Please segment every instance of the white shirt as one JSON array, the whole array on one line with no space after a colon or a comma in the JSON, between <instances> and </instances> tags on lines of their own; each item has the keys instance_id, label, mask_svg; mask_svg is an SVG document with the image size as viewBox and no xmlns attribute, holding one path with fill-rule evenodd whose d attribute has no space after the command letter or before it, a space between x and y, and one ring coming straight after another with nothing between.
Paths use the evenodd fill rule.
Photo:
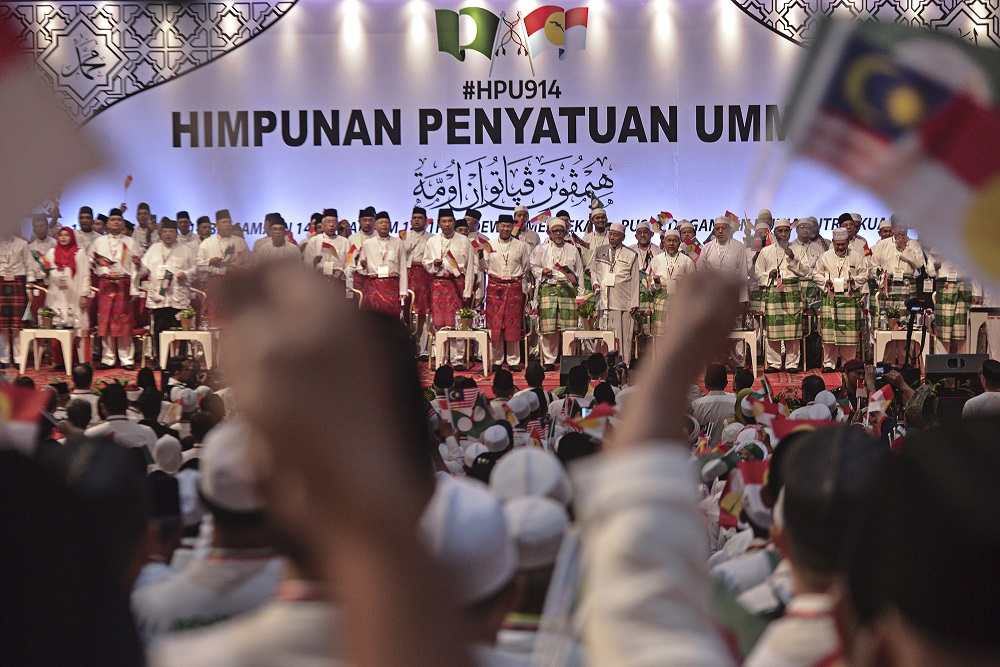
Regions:
<instances>
[{"instance_id":1,"label":"white shirt","mask_svg":"<svg viewBox=\"0 0 1000 667\"><path fill-rule=\"evenodd\" d=\"M47 236L45 239L39 240L37 238L33 238L29 243L29 249L37 252L42 256L46 255L46 252L56 246L56 239Z\"/></svg>"},{"instance_id":2,"label":"white shirt","mask_svg":"<svg viewBox=\"0 0 1000 667\"><path fill-rule=\"evenodd\" d=\"M713 270L729 272L743 279L741 283L740 302L748 301L747 276L748 259L746 247L741 243L732 239L725 243L720 242L716 239L715 243L709 243L704 246L698 262L696 264L698 270Z\"/></svg>"},{"instance_id":3,"label":"white shirt","mask_svg":"<svg viewBox=\"0 0 1000 667\"><path fill-rule=\"evenodd\" d=\"M434 235L428 232L426 228L419 232L408 230L404 241L407 251L407 258L410 265L422 265L425 250L427 242Z\"/></svg>"},{"instance_id":4,"label":"white shirt","mask_svg":"<svg viewBox=\"0 0 1000 667\"><path fill-rule=\"evenodd\" d=\"M584 292L583 265L581 257L575 246L565 241L560 247L550 239L533 249L530 259L531 270L536 281L546 284L557 284L561 281L565 281L565 272L559 270L556 266L561 266L571 270L577 277L578 294L582 296ZM546 268L550 269L554 272L549 276L543 278L542 270Z\"/></svg>"},{"instance_id":5,"label":"white shirt","mask_svg":"<svg viewBox=\"0 0 1000 667\"><path fill-rule=\"evenodd\" d=\"M88 314L86 310L80 311L80 297L90 297L91 276L88 256L84 250L78 250L75 256L75 275L69 266L62 269L56 268L55 259L55 250L51 249L44 255L53 268L44 276L47 288L45 304L68 319L72 313L74 319L79 322L78 328L84 329L88 327Z\"/></svg>"},{"instance_id":6,"label":"white shirt","mask_svg":"<svg viewBox=\"0 0 1000 667\"><path fill-rule=\"evenodd\" d=\"M735 411L736 395L719 390L711 390L704 396L692 401L691 412L700 424L715 424L708 444L713 446L720 441L723 429L723 422L734 417Z\"/></svg>"},{"instance_id":7,"label":"white shirt","mask_svg":"<svg viewBox=\"0 0 1000 667\"><path fill-rule=\"evenodd\" d=\"M987 391L968 400L964 405L962 416L966 418L977 417L993 417L1000 416L1000 392L994 391Z\"/></svg>"},{"instance_id":8,"label":"white shirt","mask_svg":"<svg viewBox=\"0 0 1000 667\"><path fill-rule=\"evenodd\" d=\"M98 238L91 247L90 253L97 276L132 276L134 267L132 259L135 255L135 244L133 239L123 234L115 236L108 234ZM97 254L112 262L109 266L100 266L96 261Z\"/></svg>"},{"instance_id":9,"label":"white shirt","mask_svg":"<svg viewBox=\"0 0 1000 667\"><path fill-rule=\"evenodd\" d=\"M73 389L70 393L70 400L77 399L84 400L91 404L92 411L91 416L90 425L93 426L101 423L101 419L98 408L99 396L91 391L87 390Z\"/></svg>"},{"instance_id":10,"label":"white shirt","mask_svg":"<svg viewBox=\"0 0 1000 667\"><path fill-rule=\"evenodd\" d=\"M769 625L744 663L744 667L812 667L838 651L838 638L833 616L833 602L829 595L822 594L801 594L793 597L783 616Z\"/></svg>"},{"instance_id":11,"label":"white shirt","mask_svg":"<svg viewBox=\"0 0 1000 667\"><path fill-rule=\"evenodd\" d=\"M318 271L326 275L333 275L334 269L347 273L346 263L350 245L347 239L338 235L329 236L325 234L316 234L305 243L302 253L302 259L307 267ZM315 262L316 257L320 258L320 262ZM331 247L324 248L324 244Z\"/></svg>"},{"instance_id":12,"label":"white shirt","mask_svg":"<svg viewBox=\"0 0 1000 667\"><path fill-rule=\"evenodd\" d=\"M795 278L808 278L812 272L804 249L801 245L797 246L790 244L788 246L794 257L789 258L782 247L776 243L765 248L759 253L755 266L756 278L759 285L766 286L770 281L770 271L777 270L780 277L784 280Z\"/></svg>"},{"instance_id":13,"label":"white shirt","mask_svg":"<svg viewBox=\"0 0 1000 667\"><path fill-rule=\"evenodd\" d=\"M274 595L283 565L282 559L263 554L256 550L232 550L212 549L205 558L194 562L173 579L135 591L131 600L137 627L142 637L148 642L164 634L211 625L257 608L269 601Z\"/></svg>"},{"instance_id":14,"label":"white shirt","mask_svg":"<svg viewBox=\"0 0 1000 667\"><path fill-rule=\"evenodd\" d=\"M796 256L800 257L800 261L807 263L811 270L815 270L816 265L820 257L825 251L821 243L817 241L812 241L805 243L797 239L790 244L797 247ZM802 250L801 254L798 253L798 250Z\"/></svg>"},{"instance_id":15,"label":"white shirt","mask_svg":"<svg viewBox=\"0 0 1000 667\"><path fill-rule=\"evenodd\" d=\"M477 255L468 238L456 232L450 239L442 235L434 236L427 241L424 253L423 261L424 269L434 276L465 275L465 286L463 298L470 298L473 293L475 281ZM447 256L449 251L459 266L454 268ZM435 267L434 262L437 258L443 260L440 268Z\"/></svg>"},{"instance_id":16,"label":"white shirt","mask_svg":"<svg viewBox=\"0 0 1000 667\"><path fill-rule=\"evenodd\" d=\"M151 427L133 422L125 415L112 415L104 422L91 427L84 432L87 437L108 437L116 443L126 447L148 447L150 454L158 438Z\"/></svg>"},{"instance_id":17,"label":"white shirt","mask_svg":"<svg viewBox=\"0 0 1000 667\"><path fill-rule=\"evenodd\" d=\"M277 261L294 261L299 262L302 258L301 252L299 248L286 239L281 245L275 245L272 238L265 237L262 243L255 244L251 257L251 261L256 265Z\"/></svg>"},{"instance_id":18,"label":"white shirt","mask_svg":"<svg viewBox=\"0 0 1000 667\"><path fill-rule=\"evenodd\" d=\"M915 271L924 266L924 259L923 252L918 242L914 239L909 239L901 251L893 241L883 244L877 244L878 253L872 252L871 263L872 269L881 269L886 279L891 281L895 275L900 275L905 278L912 277Z\"/></svg>"},{"instance_id":19,"label":"white shirt","mask_svg":"<svg viewBox=\"0 0 1000 667\"><path fill-rule=\"evenodd\" d=\"M37 263L31 254L28 243L19 237L14 236L9 239L0 239L0 276L4 277L25 276L34 275L37 268Z\"/></svg>"},{"instance_id":20,"label":"white shirt","mask_svg":"<svg viewBox=\"0 0 1000 667\"><path fill-rule=\"evenodd\" d=\"M596 291L600 287L597 307L610 310L625 311L638 307L640 292L640 258L636 252L624 246L614 247L609 244L598 249L590 266L592 283Z\"/></svg>"},{"instance_id":21,"label":"white shirt","mask_svg":"<svg viewBox=\"0 0 1000 667\"><path fill-rule=\"evenodd\" d=\"M832 283L835 278L845 278L845 289L852 288L857 290L868 281L868 273L867 262L859 262L855 255L848 251L843 258L838 256L832 247L819 258L813 280L823 289L827 289L827 282Z\"/></svg>"},{"instance_id":22,"label":"white shirt","mask_svg":"<svg viewBox=\"0 0 1000 667\"><path fill-rule=\"evenodd\" d=\"M399 293L401 297L405 297L408 291L406 248L404 242L396 237L389 236L382 238L377 235L363 243L359 259L366 262L366 268L359 269L365 274L377 278L382 273L384 277L399 277Z\"/></svg>"},{"instance_id":23,"label":"white shirt","mask_svg":"<svg viewBox=\"0 0 1000 667\"><path fill-rule=\"evenodd\" d=\"M489 275L504 279L513 279L520 278L530 270L531 245L512 237L506 241L499 238L491 242L493 252L485 251L486 271Z\"/></svg>"},{"instance_id":24,"label":"white shirt","mask_svg":"<svg viewBox=\"0 0 1000 667\"><path fill-rule=\"evenodd\" d=\"M187 233L189 234L181 234L178 229L177 242L182 243L190 249L195 256L196 256L199 245L199 238L192 225L192 230Z\"/></svg>"},{"instance_id":25,"label":"white shirt","mask_svg":"<svg viewBox=\"0 0 1000 667\"><path fill-rule=\"evenodd\" d=\"M213 236L206 239L199 246L197 257L197 267L200 272L216 275L225 275L229 265L241 265L249 261L250 251L245 239L232 235L224 239L219 236ZM209 261L214 258L224 259L229 252L228 265L210 266Z\"/></svg>"},{"instance_id":26,"label":"white shirt","mask_svg":"<svg viewBox=\"0 0 1000 667\"><path fill-rule=\"evenodd\" d=\"M190 307L190 290L188 284L182 285L181 278L192 279L196 271L196 256L190 247L177 241L169 249L161 240L152 245L142 258L143 270L149 274L149 284L146 303L149 309L168 308L186 309ZM160 295L161 289L165 289L165 295ZM167 273L173 274L168 280Z\"/></svg>"},{"instance_id":27,"label":"white shirt","mask_svg":"<svg viewBox=\"0 0 1000 667\"><path fill-rule=\"evenodd\" d=\"M91 247L96 240L102 236L102 235L92 230L89 232L84 232L80 230L74 230L77 245L86 252L90 251Z\"/></svg>"},{"instance_id":28,"label":"white shirt","mask_svg":"<svg viewBox=\"0 0 1000 667\"><path fill-rule=\"evenodd\" d=\"M665 290L669 293L673 293L677 281L696 270L695 262L682 252L678 251L674 256L670 256L666 251L654 257L647 272L653 282L654 291ZM656 287L655 278L659 278L659 288Z\"/></svg>"}]
</instances>

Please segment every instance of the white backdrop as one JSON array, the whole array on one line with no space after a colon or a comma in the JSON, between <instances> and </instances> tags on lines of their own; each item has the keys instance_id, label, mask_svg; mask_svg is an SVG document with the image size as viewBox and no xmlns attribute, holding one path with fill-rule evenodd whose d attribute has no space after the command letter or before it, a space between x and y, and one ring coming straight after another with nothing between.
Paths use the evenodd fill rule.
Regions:
<instances>
[{"instance_id":1,"label":"white backdrop","mask_svg":"<svg viewBox=\"0 0 1000 667\"><path fill-rule=\"evenodd\" d=\"M777 161L784 84L793 73L801 47L765 28L729 0L680 0L641 2L598 0L566 6L588 8L585 49L560 52L555 46L521 57L514 42L492 58L468 49L463 61L440 49L435 11L478 6L512 21L538 7L540 2L388 2L300 0L262 33L200 68L129 97L88 119L84 131L108 152L107 166L72 184L62 194L62 209L71 221L82 203L104 211L122 201L125 174L135 176L126 198L130 208L145 200L160 217L185 209L196 217L226 206L254 237L266 212L280 211L298 234L311 213L331 205L352 222L367 204L389 211L395 221L407 220L413 204L481 208L488 224L521 202L532 211L567 209L580 224L586 218L589 188L606 203L610 219L634 223L662 211L706 222L728 210L752 217L765 205L778 217L834 218L845 210L862 212L866 236L877 239L876 222L889 213L881 203L819 166L793 161L780 188L757 200L746 195L750 183L770 179L762 164ZM476 99L479 90L501 83L516 89L558 88L559 97ZM236 122L246 111L246 145L220 147L220 113ZM340 115L335 145L315 124L317 113L329 122L334 112ZM500 143L493 143L488 130L476 133L477 114L492 123L499 112ZM606 134L609 114L614 114L614 134L607 144L592 136L591 115L597 118L597 132ZM476 32L472 17L460 17L459 42L467 44ZM755 113L760 117L743 138L736 122ZM718 105L723 119L720 139L709 141ZM300 111L309 127L302 146L290 145L300 133ZM501 20L493 51L511 31ZM290 142L282 136L282 111L288 114ZM377 145L377 111L387 124ZM511 118L523 119L528 114L521 138ZM567 116L580 113L574 138ZM189 127L193 117L197 122L197 148ZM466 82L474 82L473 99L466 99ZM263 133L255 147L255 117ZM699 107L707 118L699 134Z\"/></svg>"}]
</instances>

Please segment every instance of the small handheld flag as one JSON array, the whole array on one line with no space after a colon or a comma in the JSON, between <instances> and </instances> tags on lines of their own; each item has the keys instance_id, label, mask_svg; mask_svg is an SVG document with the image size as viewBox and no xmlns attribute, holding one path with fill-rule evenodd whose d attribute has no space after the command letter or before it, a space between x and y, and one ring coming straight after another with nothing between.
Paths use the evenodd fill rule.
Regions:
<instances>
[{"instance_id":1,"label":"small handheld flag","mask_svg":"<svg viewBox=\"0 0 1000 667\"><path fill-rule=\"evenodd\" d=\"M345 259L345 265L349 265L349 264L353 263L357 251L357 247L353 244L349 247L349 250Z\"/></svg>"},{"instance_id":2,"label":"small handheld flag","mask_svg":"<svg viewBox=\"0 0 1000 667\"><path fill-rule=\"evenodd\" d=\"M407 232L409 221L404 221L403 227L399 233L399 237L401 240L405 240L407 235Z\"/></svg>"},{"instance_id":3,"label":"small handheld flag","mask_svg":"<svg viewBox=\"0 0 1000 667\"><path fill-rule=\"evenodd\" d=\"M42 270L46 273L50 272L53 268L52 264L50 263L48 259L36 250L31 250L31 254Z\"/></svg>"},{"instance_id":4,"label":"small handheld flag","mask_svg":"<svg viewBox=\"0 0 1000 667\"><path fill-rule=\"evenodd\" d=\"M545 222L552 217L552 213L550 209L548 209L533 217L529 222L533 223L540 222Z\"/></svg>"},{"instance_id":5,"label":"small handheld flag","mask_svg":"<svg viewBox=\"0 0 1000 667\"><path fill-rule=\"evenodd\" d=\"M321 248L322 251L328 251L335 257L340 257L336 249L335 245L323 241Z\"/></svg>"},{"instance_id":6,"label":"small handheld flag","mask_svg":"<svg viewBox=\"0 0 1000 667\"><path fill-rule=\"evenodd\" d=\"M163 279L160 281L159 296L165 297L172 284L173 279L175 275L169 270L165 270Z\"/></svg>"},{"instance_id":7,"label":"small handheld flag","mask_svg":"<svg viewBox=\"0 0 1000 667\"><path fill-rule=\"evenodd\" d=\"M124 182L124 190L127 191L130 187L133 181L133 176L129 174L125 177Z\"/></svg>"},{"instance_id":8,"label":"small handheld flag","mask_svg":"<svg viewBox=\"0 0 1000 667\"><path fill-rule=\"evenodd\" d=\"M93 256L95 264L99 267L109 267L114 265L116 263L114 261L100 254L95 252Z\"/></svg>"},{"instance_id":9,"label":"small handheld flag","mask_svg":"<svg viewBox=\"0 0 1000 667\"><path fill-rule=\"evenodd\" d=\"M574 244L589 250L591 246L581 238L574 232L571 235L571 239Z\"/></svg>"},{"instance_id":10,"label":"small handheld flag","mask_svg":"<svg viewBox=\"0 0 1000 667\"><path fill-rule=\"evenodd\" d=\"M578 279L574 271L556 262L555 268L565 274L566 279L569 283L574 285L578 284Z\"/></svg>"},{"instance_id":11,"label":"small handheld flag","mask_svg":"<svg viewBox=\"0 0 1000 667\"><path fill-rule=\"evenodd\" d=\"M446 258L449 264L453 269L459 269L459 264L457 260L451 250L448 250L446 254Z\"/></svg>"}]
</instances>

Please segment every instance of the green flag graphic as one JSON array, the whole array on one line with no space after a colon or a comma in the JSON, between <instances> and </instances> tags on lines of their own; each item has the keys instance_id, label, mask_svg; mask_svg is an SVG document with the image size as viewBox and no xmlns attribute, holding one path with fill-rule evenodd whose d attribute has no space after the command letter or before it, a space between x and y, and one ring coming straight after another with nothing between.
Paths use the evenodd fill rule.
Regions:
<instances>
[{"instance_id":1,"label":"green flag graphic","mask_svg":"<svg viewBox=\"0 0 1000 667\"><path fill-rule=\"evenodd\" d=\"M465 61L465 51L469 49L480 52L488 58L492 58L492 49L499 26L500 18L485 8L471 7L462 9L458 12L440 9L435 11L439 51L449 53L461 61ZM475 21L476 29L475 37L469 44L459 45L459 15L468 15Z\"/></svg>"}]
</instances>

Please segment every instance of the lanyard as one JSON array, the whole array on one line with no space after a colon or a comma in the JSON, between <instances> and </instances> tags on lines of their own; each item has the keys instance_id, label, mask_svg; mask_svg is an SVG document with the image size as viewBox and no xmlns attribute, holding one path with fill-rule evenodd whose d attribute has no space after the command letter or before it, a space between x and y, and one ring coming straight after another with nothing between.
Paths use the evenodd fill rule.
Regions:
<instances>
[{"instance_id":1,"label":"lanyard","mask_svg":"<svg viewBox=\"0 0 1000 667\"><path fill-rule=\"evenodd\" d=\"M511 244L509 239L505 245L502 240L498 240L501 249L500 253L503 259L504 264L503 269L503 275L508 275L508 260ZM503 250L506 244L506 251Z\"/></svg>"},{"instance_id":2,"label":"lanyard","mask_svg":"<svg viewBox=\"0 0 1000 667\"><path fill-rule=\"evenodd\" d=\"M388 238L385 239L385 243L383 245L383 239L379 236L378 241L379 248L381 255L380 266L386 266L386 258L389 248L390 243Z\"/></svg>"}]
</instances>

